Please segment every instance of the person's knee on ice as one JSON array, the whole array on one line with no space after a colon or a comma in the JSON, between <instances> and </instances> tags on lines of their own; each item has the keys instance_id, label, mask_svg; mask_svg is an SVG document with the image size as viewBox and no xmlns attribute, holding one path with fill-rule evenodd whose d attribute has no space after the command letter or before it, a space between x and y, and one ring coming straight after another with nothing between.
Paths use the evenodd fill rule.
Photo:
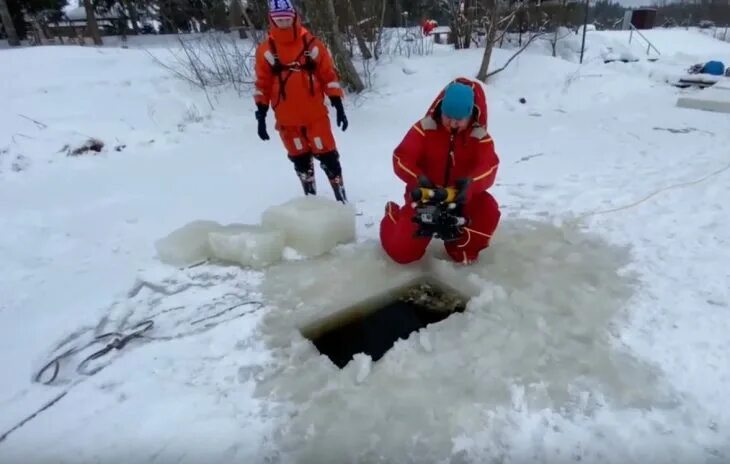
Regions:
<instances>
[{"instance_id":1,"label":"person's knee on ice","mask_svg":"<svg viewBox=\"0 0 730 464\"><path fill-rule=\"evenodd\" d=\"M380 223L380 241L383 249L388 256L394 261L399 264L408 264L420 260L423 256L430 241L430 238L420 238L415 236L415 223L412 222L413 211L409 204L402 208L393 202L388 202L385 206L385 214Z\"/></svg>"},{"instance_id":2,"label":"person's knee on ice","mask_svg":"<svg viewBox=\"0 0 730 464\"><path fill-rule=\"evenodd\" d=\"M455 261L464 264L469 264L477 260L480 253L490 245L492 237L498 225L501 215L497 202L492 195L484 191L475 194L465 206L465 214L469 219L469 223L464 227L463 232L459 239L445 244L448 255Z\"/></svg>"},{"instance_id":3,"label":"person's knee on ice","mask_svg":"<svg viewBox=\"0 0 730 464\"><path fill-rule=\"evenodd\" d=\"M494 184L499 161L492 139L487 130L487 103L481 83L464 78L458 78L447 85L432 102L424 118L414 124L394 151L392 158L394 172L405 184L405 205L393 225L387 210L381 222L381 243L386 252L398 263L402 257L394 245L417 248L425 253L424 239L443 238L450 257L458 262L470 263L478 259L479 252L488 246L499 221L500 214L497 202L485 191ZM406 227L395 225L409 224L410 234L403 233ZM409 206L416 199L417 209ZM409 207L408 215L404 217L405 206Z\"/></svg>"},{"instance_id":4,"label":"person's knee on ice","mask_svg":"<svg viewBox=\"0 0 730 464\"><path fill-rule=\"evenodd\" d=\"M342 102L344 97L332 56L322 41L303 26L297 13L289 0L269 0L269 37L257 47L255 70L256 78L254 96L258 136L263 140L270 140L265 123L269 107L273 110L276 127L289 156L298 156L306 153L321 154L336 150L328 109L324 102L325 95L336 110L336 123L343 131L347 129L348 123ZM335 192L339 200L345 202L344 190L340 181Z\"/></svg>"}]
</instances>

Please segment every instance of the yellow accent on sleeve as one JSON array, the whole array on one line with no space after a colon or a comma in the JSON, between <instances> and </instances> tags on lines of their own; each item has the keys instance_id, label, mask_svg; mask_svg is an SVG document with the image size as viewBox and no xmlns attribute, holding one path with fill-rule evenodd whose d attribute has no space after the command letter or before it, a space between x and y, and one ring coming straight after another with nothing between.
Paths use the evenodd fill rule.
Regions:
<instances>
[{"instance_id":1,"label":"yellow accent on sleeve","mask_svg":"<svg viewBox=\"0 0 730 464\"><path fill-rule=\"evenodd\" d=\"M393 155L399 167L406 172L411 175L415 178L419 178L418 177L414 172L409 169L401 162L399 157L397 155Z\"/></svg>"},{"instance_id":2,"label":"yellow accent on sleeve","mask_svg":"<svg viewBox=\"0 0 730 464\"><path fill-rule=\"evenodd\" d=\"M483 236L487 238L491 238L492 236L483 232L477 231L477 230L466 227L464 229L471 233L475 233L475 234Z\"/></svg>"},{"instance_id":3,"label":"yellow accent on sleeve","mask_svg":"<svg viewBox=\"0 0 730 464\"><path fill-rule=\"evenodd\" d=\"M497 165L495 165L487 171L480 175L474 178L473 180L476 181L480 180L490 175L497 167Z\"/></svg>"},{"instance_id":4,"label":"yellow accent on sleeve","mask_svg":"<svg viewBox=\"0 0 730 464\"><path fill-rule=\"evenodd\" d=\"M387 214L390 219L393 223L397 223L397 222L393 216L391 210L391 206L392 205L388 204L387 209Z\"/></svg>"}]
</instances>

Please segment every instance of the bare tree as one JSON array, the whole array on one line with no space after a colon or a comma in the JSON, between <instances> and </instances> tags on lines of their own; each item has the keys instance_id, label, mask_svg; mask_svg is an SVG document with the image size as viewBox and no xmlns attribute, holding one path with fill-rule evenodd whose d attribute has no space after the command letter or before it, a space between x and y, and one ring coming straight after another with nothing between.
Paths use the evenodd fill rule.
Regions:
<instances>
[{"instance_id":1,"label":"bare tree","mask_svg":"<svg viewBox=\"0 0 730 464\"><path fill-rule=\"evenodd\" d=\"M385 16L387 9L387 0L382 0L382 8L380 14L380 19L379 26L377 34L377 39L374 47L374 51L375 59L379 60L381 52L383 31L384 31Z\"/></svg>"},{"instance_id":2,"label":"bare tree","mask_svg":"<svg viewBox=\"0 0 730 464\"><path fill-rule=\"evenodd\" d=\"M239 32L239 38L243 39L247 38L247 34L244 27L243 16L243 10L241 6L240 0L232 0L230 6L229 11L229 15L230 25L233 30L237 29Z\"/></svg>"},{"instance_id":3,"label":"bare tree","mask_svg":"<svg viewBox=\"0 0 730 464\"><path fill-rule=\"evenodd\" d=\"M20 42L11 16L9 10L6 0L0 0L0 18L2 22L4 28L8 37L9 45L14 46L20 46Z\"/></svg>"},{"instance_id":4,"label":"bare tree","mask_svg":"<svg viewBox=\"0 0 730 464\"><path fill-rule=\"evenodd\" d=\"M342 82L353 91L358 93L364 90L365 87L344 45L338 29L338 23L334 8L333 0L303 0L314 30L317 35L325 41L331 51Z\"/></svg>"},{"instance_id":5,"label":"bare tree","mask_svg":"<svg viewBox=\"0 0 730 464\"><path fill-rule=\"evenodd\" d=\"M485 24L486 33L485 44L485 48L480 68L477 75L477 79L485 83L488 77L502 71L512 60L529 46L540 34L532 34L530 38L507 62L503 67L493 72L489 72L489 67L493 49L497 43L501 42L504 36L518 17L523 7L521 3L510 4L505 0L483 0L486 11Z\"/></svg>"},{"instance_id":6,"label":"bare tree","mask_svg":"<svg viewBox=\"0 0 730 464\"><path fill-rule=\"evenodd\" d=\"M480 68L477 75L477 79L483 82L486 82L487 75L493 49L498 40L498 27L500 12L499 4L500 0L484 0L487 14L485 21L486 36L485 39L485 48Z\"/></svg>"},{"instance_id":7,"label":"bare tree","mask_svg":"<svg viewBox=\"0 0 730 464\"><path fill-rule=\"evenodd\" d=\"M95 14L94 8L91 0L84 0L84 5L86 14L87 30L89 34L92 38L95 45L99 46L103 45L103 43L96 19Z\"/></svg>"},{"instance_id":8,"label":"bare tree","mask_svg":"<svg viewBox=\"0 0 730 464\"><path fill-rule=\"evenodd\" d=\"M372 58L372 54L370 50L367 45L364 35L359 23L359 18L355 11L352 0L343 0L347 3L348 14L352 21L352 29L357 41L362 57L367 60Z\"/></svg>"}]
</instances>

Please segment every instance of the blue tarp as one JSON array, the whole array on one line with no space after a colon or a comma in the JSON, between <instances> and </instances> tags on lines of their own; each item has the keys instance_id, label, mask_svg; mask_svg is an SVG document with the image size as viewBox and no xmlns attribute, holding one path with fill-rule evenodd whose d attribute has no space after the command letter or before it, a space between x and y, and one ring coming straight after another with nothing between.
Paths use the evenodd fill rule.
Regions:
<instances>
[{"instance_id":1,"label":"blue tarp","mask_svg":"<svg viewBox=\"0 0 730 464\"><path fill-rule=\"evenodd\" d=\"M717 61L708 61L703 67L701 72L704 74L708 74L712 75L721 76L725 73L725 66L723 62Z\"/></svg>"}]
</instances>

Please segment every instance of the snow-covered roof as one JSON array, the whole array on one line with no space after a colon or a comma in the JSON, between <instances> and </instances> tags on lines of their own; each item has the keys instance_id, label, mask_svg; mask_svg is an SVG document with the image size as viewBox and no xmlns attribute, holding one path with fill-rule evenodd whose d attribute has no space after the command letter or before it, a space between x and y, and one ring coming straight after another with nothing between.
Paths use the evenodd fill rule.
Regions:
<instances>
[{"instance_id":1,"label":"snow-covered roof","mask_svg":"<svg viewBox=\"0 0 730 464\"><path fill-rule=\"evenodd\" d=\"M78 7L67 10L65 13L69 20L84 20L86 19L86 15L85 8L83 7Z\"/></svg>"},{"instance_id":2,"label":"snow-covered roof","mask_svg":"<svg viewBox=\"0 0 730 464\"><path fill-rule=\"evenodd\" d=\"M86 20L86 9L82 6L77 7L68 9L64 11L66 15L70 21L79 21ZM102 13L97 12L97 18L121 18L122 16L119 10L120 9L118 5L116 5L109 10Z\"/></svg>"},{"instance_id":3,"label":"snow-covered roof","mask_svg":"<svg viewBox=\"0 0 730 464\"><path fill-rule=\"evenodd\" d=\"M437 34L448 33L452 32L449 26L436 26L438 27L433 28L430 33L433 34Z\"/></svg>"}]
</instances>

